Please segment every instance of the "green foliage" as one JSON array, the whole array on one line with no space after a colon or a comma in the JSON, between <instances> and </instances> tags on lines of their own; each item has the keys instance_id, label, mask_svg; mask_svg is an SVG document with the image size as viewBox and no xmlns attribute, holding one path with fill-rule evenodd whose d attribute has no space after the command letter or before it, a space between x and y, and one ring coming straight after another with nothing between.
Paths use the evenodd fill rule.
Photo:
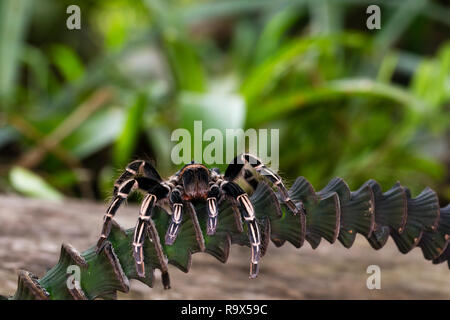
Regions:
<instances>
[{"instance_id":1,"label":"green foliage","mask_svg":"<svg viewBox=\"0 0 450 320\"><path fill-rule=\"evenodd\" d=\"M147 103L146 96L138 93L132 105L127 112L126 120L119 137L116 141L114 152L114 162L117 167L125 167L129 160L132 156L133 151L138 141L138 136L141 130L145 109Z\"/></svg>"},{"instance_id":2,"label":"green foliage","mask_svg":"<svg viewBox=\"0 0 450 320\"><path fill-rule=\"evenodd\" d=\"M31 6L31 2L26 0L21 0L17 1L2 1L0 4L0 87L0 97L2 102L3 108L8 108L15 93L15 84L17 83L19 62L22 54L24 32L26 28L29 17Z\"/></svg>"},{"instance_id":3,"label":"green foliage","mask_svg":"<svg viewBox=\"0 0 450 320\"><path fill-rule=\"evenodd\" d=\"M58 70L67 82L72 82L78 79L82 76L84 72L84 68L82 63L78 55L70 48L66 46L58 45L54 45L51 49L51 59Z\"/></svg>"},{"instance_id":4,"label":"green foliage","mask_svg":"<svg viewBox=\"0 0 450 320\"><path fill-rule=\"evenodd\" d=\"M305 1L228 0L222 1L110 1L104 2L78 1L82 15L82 30L65 29L66 8L71 2L42 0L39 6L33 6L30 1L3 0L0 4L0 90L1 102L0 139L2 175L8 177L16 161L68 195L107 195L112 187L112 176L130 160L137 157L154 158L162 175L169 175L177 168L170 162L171 132L179 127L192 130L193 120L203 120L203 131L209 128L280 128L280 165L282 176L291 179L301 174L320 186L334 176L343 176L353 187L374 176L385 187L399 180L409 185L416 194L425 184L434 187L444 199L450 199L448 152L450 51L447 40L449 8L435 2L418 0L396 1L337 0ZM377 3L382 9L382 30L366 30L366 6ZM91 97L105 89L112 95L100 103ZM0 187L25 192L9 179L3 179L9 184ZM31 157L37 149L43 154L37 158ZM79 192L93 186L88 193Z\"/></svg>"}]
</instances>

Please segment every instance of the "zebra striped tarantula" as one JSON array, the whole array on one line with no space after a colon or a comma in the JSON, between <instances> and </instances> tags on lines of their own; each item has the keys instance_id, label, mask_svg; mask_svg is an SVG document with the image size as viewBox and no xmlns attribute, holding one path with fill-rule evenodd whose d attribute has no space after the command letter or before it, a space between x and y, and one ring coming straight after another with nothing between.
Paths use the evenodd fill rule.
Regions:
<instances>
[{"instance_id":1,"label":"zebra striped tarantula","mask_svg":"<svg viewBox=\"0 0 450 320\"><path fill-rule=\"evenodd\" d=\"M206 202L207 214L207 236L215 233L218 221L218 204L225 198L231 199L232 205L237 206L248 227L248 235L251 248L250 278L255 278L258 274L258 264L261 253L261 237L253 206L248 196L244 191L235 181L241 174L245 164L249 164L260 174L268 178L279 191L281 198L289 209L295 214L305 211L301 205L297 205L289 198L287 190L279 176L266 166L257 158L250 154L241 154L230 163L223 175L217 168L209 169L204 165L192 161L166 180L163 180L157 171L149 162L142 160L136 160L127 165L125 172L116 181L114 187L114 196L105 215L101 236L97 244L97 251L102 250L102 245L109 235L112 219L121 204L133 190L138 189L147 193L141 205L139 218L135 230L132 246L137 272L140 277L145 277L143 249L146 230L152 217L152 211L155 205L161 205L168 202L172 210L170 223L165 236L166 245L172 245L177 237L182 220L183 208L190 203Z\"/></svg>"}]
</instances>

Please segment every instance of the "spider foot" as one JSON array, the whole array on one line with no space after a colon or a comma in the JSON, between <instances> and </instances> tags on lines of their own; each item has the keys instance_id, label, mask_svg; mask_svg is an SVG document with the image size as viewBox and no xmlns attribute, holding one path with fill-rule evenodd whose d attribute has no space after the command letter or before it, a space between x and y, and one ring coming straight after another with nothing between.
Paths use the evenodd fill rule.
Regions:
<instances>
[{"instance_id":1,"label":"spider foot","mask_svg":"<svg viewBox=\"0 0 450 320\"><path fill-rule=\"evenodd\" d=\"M167 272L163 272L161 276L162 277L162 281L164 289L169 289L171 288L170 284L170 280L169 273Z\"/></svg>"},{"instance_id":2,"label":"spider foot","mask_svg":"<svg viewBox=\"0 0 450 320\"><path fill-rule=\"evenodd\" d=\"M207 204L207 211L208 215L207 222L207 235L214 235L217 227L218 219L218 209L217 202L218 202L217 198L219 195L220 190L218 186L217 185L213 185L208 193Z\"/></svg>"},{"instance_id":3,"label":"spider foot","mask_svg":"<svg viewBox=\"0 0 450 320\"><path fill-rule=\"evenodd\" d=\"M207 223L207 235L212 236L210 235L214 235L216 233L217 223L218 221L217 216L215 217L209 217Z\"/></svg>"},{"instance_id":4,"label":"spider foot","mask_svg":"<svg viewBox=\"0 0 450 320\"><path fill-rule=\"evenodd\" d=\"M175 241L177 237L177 234L172 234L168 232L167 233L165 237L165 244L168 245L172 245Z\"/></svg>"},{"instance_id":5,"label":"spider foot","mask_svg":"<svg viewBox=\"0 0 450 320\"><path fill-rule=\"evenodd\" d=\"M260 261L261 253L260 246L258 245L252 245L252 252L250 264L250 274L249 278L252 279L256 278L258 276L259 270L259 266L258 262Z\"/></svg>"},{"instance_id":6,"label":"spider foot","mask_svg":"<svg viewBox=\"0 0 450 320\"><path fill-rule=\"evenodd\" d=\"M167 230L165 237L165 244L168 245L172 245L175 241L179 232L182 220L183 208L183 204L181 203L179 193L172 193L172 197L174 197L177 202L173 204L173 208L172 219Z\"/></svg>"},{"instance_id":7,"label":"spider foot","mask_svg":"<svg viewBox=\"0 0 450 320\"><path fill-rule=\"evenodd\" d=\"M145 276L145 266L143 260L143 253L142 246L138 246L140 247L135 247L133 251L133 256L135 260L135 263L136 271L139 277L144 278Z\"/></svg>"},{"instance_id":8,"label":"spider foot","mask_svg":"<svg viewBox=\"0 0 450 320\"><path fill-rule=\"evenodd\" d=\"M143 263L136 263L136 270L139 277L144 278L145 278L145 269Z\"/></svg>"},{"instance_id":9,"label":"spider foot","mask_svg":"<svg viewBox=\"0 0 450 320\"><path fill-rule=\"evenodd\" d=\"M250 272L249 279L253 279L257 278L259 271L259 265L260 264L251 262L250 265Z\"/></svg>"}]
</instances>

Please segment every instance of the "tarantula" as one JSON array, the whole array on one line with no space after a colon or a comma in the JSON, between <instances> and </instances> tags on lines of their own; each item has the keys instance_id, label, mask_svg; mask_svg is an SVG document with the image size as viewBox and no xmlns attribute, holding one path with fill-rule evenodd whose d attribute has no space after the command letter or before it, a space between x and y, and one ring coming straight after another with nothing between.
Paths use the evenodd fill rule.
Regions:
<instances>
[{"instance_id":1,"label":"tarantula","mask_svg":"<svg viewBox=\"0 0 450 320\"><path fill-rule=\"evenodd\" d=\"M248 227L248 235L251 248L250 278L255 278L258 273L258 264L261 253L261 237L253 206L248 196L244 191L235 181L242 173L245 164L249 164L260 174L268 178L278 190L283 201L293 214L304 213L303 207L295 204L289 197L287 190L280 177L257 158L250 154L240 154L228 166L224 174L221 174L218 168L208 169L205 165L192 161L166 180L163 180L157 171L149 162L142 160L137 160L128 164L125 170L116 181L114 187L114 196L105 215L101 236L97 244L97 251L102 250L102 245L107 238L111 228L111 222L118 208L133 190L139 189L147 193L141 205L139 218L136 226L132 245L137 273L141 277L145 276L143 249L146 230L152 217L152 211L155 205L161 205L168 202L172 209L171 220L165 236L165 243L169 245L173 244L177 237L182 220L183 208L191 202L196 203L200 201L206 202L207 214L207 234L211 236L215 233L218 221L218 204L225 198L230 199L233 207L238 207ZM245 175L250 184L252 177Z\"/></svg>"}]
</instances>

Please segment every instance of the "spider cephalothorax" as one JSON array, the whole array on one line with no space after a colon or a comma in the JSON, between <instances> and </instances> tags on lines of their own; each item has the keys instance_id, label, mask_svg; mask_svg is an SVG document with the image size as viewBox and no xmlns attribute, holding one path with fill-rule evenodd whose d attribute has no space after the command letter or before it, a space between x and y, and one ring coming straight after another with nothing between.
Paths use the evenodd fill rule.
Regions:
<instances>
[{"instance_id":1,"label":"spider cephalothorax","mask_svg":"<svg viewBox=\"0 0 450 320\"><path fill-rule=\"evenodd\" d=\"M97 245L98 250L102 249L102 245L109 234L112 219L120 205L134 189L139 189L147 193L141 205L139 218L136 226L132 245L137 271L140 277L145 277L143 249L145 234L152 218L152 211L155 206L169 203L171 210L171 221L165 237L165 243L169 245L173 244L178 234L182 220L183 210L188 204L192 210L191 202L205 201L208 215L206 227L207 235L213 235L216 231L218 220L218 203L224 200L229 200L234 208L237 208L247 225L249 241L252 250L250 268L250 277L255 278L258 273L258 264L261 254L261 234L257 223L253 206L248 196L244 191L235 181L241 174L245 164L249 164L260 174L266 177L278 189L281 198L288 208L295 214L304 213L300 202L295 204L289 197L286 189L280 177L254 156L249 154L242 154L234 159L222 175L217 168L209 169L202 164L192 162L188 164L166 180L162 179L154 167L147 161L137 160L130 163L123 174L116 180L114 188L114 197L106 212L101 236Z\"/></svg>"}]
</instances>

